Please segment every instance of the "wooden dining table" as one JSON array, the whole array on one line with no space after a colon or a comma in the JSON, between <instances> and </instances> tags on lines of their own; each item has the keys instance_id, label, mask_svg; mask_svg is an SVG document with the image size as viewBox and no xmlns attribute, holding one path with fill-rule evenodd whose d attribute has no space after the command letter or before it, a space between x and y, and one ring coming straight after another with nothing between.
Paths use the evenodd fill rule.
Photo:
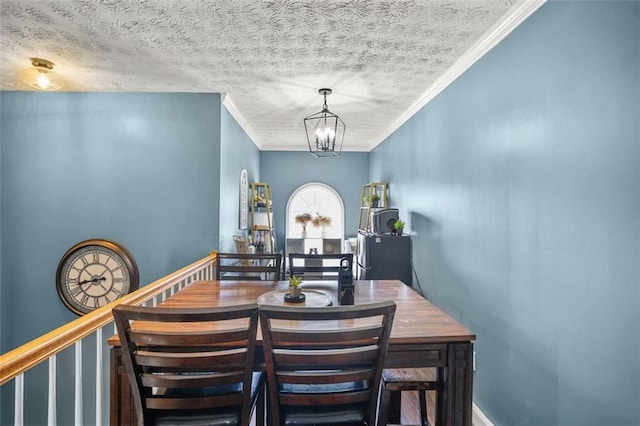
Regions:
<instances>
[{"instance_id":1,"label":"wooden dining table","mask_svg":"<svg viewBox=\"0 0 640 426\"><path fill-rule=\"evenodd\" d=\"M473 374L472 367L474 334L442 310L427 300L410 287L397 280L355 280L355 305L387 300L394 300L397 306L391 334L389 347L384 368L436 367L443 378L444 386L437 398L438 423L444 425L472 425L472 394ZM186 308L224 306L254 303L259 300L274 300L273 297L259 297L271 292L280 292L287 289L288 281L196 281L161 303L161 307L182 307ZM129 425L134 423L135 415L130 386L121 359L121 350L117 336L112 336L108 341L111 346L110 365L110 424L115 425ZM302 285L303 291L321 292L329 297L334 305L338 304L337 281L305 281ZM256 369L264 369L260 332L256 357Z\"/></svg>"}]
</instances>

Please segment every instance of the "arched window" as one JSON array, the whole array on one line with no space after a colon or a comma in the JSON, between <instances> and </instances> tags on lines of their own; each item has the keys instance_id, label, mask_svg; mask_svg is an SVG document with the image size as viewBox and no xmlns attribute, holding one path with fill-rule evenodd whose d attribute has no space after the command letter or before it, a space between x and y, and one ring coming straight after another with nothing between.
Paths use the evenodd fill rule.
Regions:
<instances>
[{"instance_id":1,"label":"arched window","mask_svg":"<svg viewBox=\"0 0 640 426\"><path fill-rule=\"evenodd\" d=\"M344 238L344 205L340 196L334 189L327 185L320 183L308 183L295 190L289 199L287 206L286 221L287 227L286 232L287 238L301 238L303 230L302 225L295 220L296 216L304 213L308 213L314 218L319 216L330 218L331 222L329 225L315 227L312 222L306 226L307 238Z\"/></svg>"}]
</instances>

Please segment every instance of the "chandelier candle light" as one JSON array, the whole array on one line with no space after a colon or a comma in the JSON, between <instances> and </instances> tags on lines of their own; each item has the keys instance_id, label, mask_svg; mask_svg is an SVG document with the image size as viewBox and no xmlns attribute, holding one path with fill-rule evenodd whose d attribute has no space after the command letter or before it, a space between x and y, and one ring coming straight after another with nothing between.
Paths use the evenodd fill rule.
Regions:
<instances>
[{"instance_id":1,"label":"chandelier candle light","mask_svg":"<svg viewBox=\"0 0 640 426\"><path fill-rule=\"evenodd\" d=\"M341 152L346 126L340 117L328 110L327 101L327 95L331 94L332 90L327 88L323 88L318 91L324 98L323 110L304 119L305 129L310 153L317 157L322 157L339 156Z\"/></svg>"}]
</instances>

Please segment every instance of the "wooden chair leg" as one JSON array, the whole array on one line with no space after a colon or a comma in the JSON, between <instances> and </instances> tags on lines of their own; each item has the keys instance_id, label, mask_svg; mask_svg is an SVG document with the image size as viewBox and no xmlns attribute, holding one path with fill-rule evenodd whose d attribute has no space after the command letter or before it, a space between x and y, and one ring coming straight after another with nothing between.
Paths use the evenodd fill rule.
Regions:
<instances>
[{"instance_id":1,"label":"wooden chair leg","mask_svg":"<svg viewBox=\"0 0 640 426\"><path fill-rule=\"evenodd\" d=\"M418 390L420 410L421 422L421 426L429 426L429 424L427 414L427 406L426 391Z\"/></svg>"},{"instance_id":2,"label":"wooden chair leg","mask_svg":"<svg viewBox=\"0 0 640 426\"><path fill-rule=\"evenodd\" d=\"M256 422L256 426L266 426L265 419L265 412L266 408L265 403L266 387L266 383L260 391L256 405L256 413L255 418Z\"/></svg>"},{"instance_id":3,"label":"wooden chair leg","mask_svg":"<svg viewBox=\"0 0 640 426\"><path fill-rule=\"evenodd\" d=\"M389 391L388 393L390 394L388 408L388 413L387 422L390 423L401 424L401 391Z\"/></svg>"},{"instance_id":4,"label":"wooden chair leg","mask_svg":"<svg viewBox=\"0 0 640 426\"><path fill-rule=\"evenodd\" d=\"M384 426L388 423L389 409L390 392L383 388L380 393L380 400L378 408L378 412L377 423L378 426Z\"/></svg>"},{"instance_id":5,"label":"wooden chair leg","mask_svg":"<svg viewBox=\"0 0 640 426\"><path fill-rule=\"evenodd\" d=\"M444 393L447 391L444 385L444 375L445 373L443 368L437 368L436 373L437 389L435 399L435 420L434 422L436 426L443 425L445 424L446 418L445 414L446 412L445 400Z\"/></svg>"}]
</instances>

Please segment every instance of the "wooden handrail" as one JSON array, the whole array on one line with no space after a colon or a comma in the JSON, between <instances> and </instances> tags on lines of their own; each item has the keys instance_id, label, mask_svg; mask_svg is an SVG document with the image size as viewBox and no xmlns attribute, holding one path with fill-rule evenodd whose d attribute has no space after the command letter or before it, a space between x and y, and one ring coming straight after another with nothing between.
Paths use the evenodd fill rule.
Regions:
<instances>
[{"instance_id":1,"label":"wooden handrail","mask_svg":"<svg viewBox=\"0 0 640 426\"><path fill-rule=\"evenodd\" d=\"M120 304L139 305L155 295L169 288L177 282L187 277L209 263L215 263L215 251L208 256L139 289L107 305L81 317L18 347L0 356L0 386L4 384L55 354L74 344L77 340L81 339L114 320L111 313L112 308Z\"/></svg>"}]
</instances>

